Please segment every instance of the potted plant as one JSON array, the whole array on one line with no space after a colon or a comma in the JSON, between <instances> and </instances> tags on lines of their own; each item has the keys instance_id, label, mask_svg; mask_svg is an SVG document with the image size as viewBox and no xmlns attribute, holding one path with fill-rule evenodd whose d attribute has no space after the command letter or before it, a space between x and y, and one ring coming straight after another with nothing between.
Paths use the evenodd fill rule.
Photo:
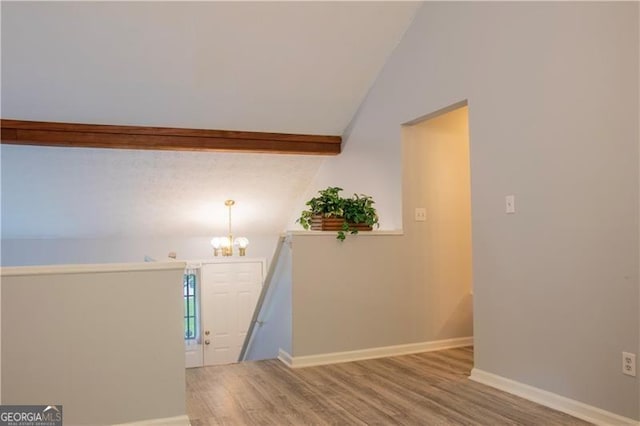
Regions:
<instances>
[{"instance_id":1,"label":"potted plant","mask_svg":"<svg viewBox=\"0 0 640 426\"><path fill-rule=\"evenodd\" d=\"M374 202L371 196L356 193L352 198L342 198L339 193L343 188L335 187L329 187L318 192L320 196L311 198L306 204L309 208L303 211L297 222L301 224L304 229L337 231L337 239L343 241L346 237L346 233L356 234L360 231L371 231L374 225L379 226L377 212L373 206Z\"/></svg>"}]
</instances>

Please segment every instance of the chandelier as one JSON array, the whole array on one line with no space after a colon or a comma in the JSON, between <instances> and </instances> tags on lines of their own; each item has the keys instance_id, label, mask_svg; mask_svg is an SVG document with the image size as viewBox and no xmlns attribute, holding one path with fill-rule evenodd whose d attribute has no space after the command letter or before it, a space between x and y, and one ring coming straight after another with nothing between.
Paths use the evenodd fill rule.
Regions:
<instances>
[{"instance_id":1,"label":"chandelier","mask_svg":"<svg viewBox=\"0 0 640 426\"><path fill-rule=\"evenodd\" d=\"M234 247L238 247L238 252L240 256L246 256L246 249L249 244L249 240L244 237L238 237L234 239L232 232L232 206L234 206L235 202L234 200L226 200L225 205L228 209L228 233L226 236L216 237L212 238L211 242L214 252L214 256L233 256Z\"/></svg>"}]
</instances>

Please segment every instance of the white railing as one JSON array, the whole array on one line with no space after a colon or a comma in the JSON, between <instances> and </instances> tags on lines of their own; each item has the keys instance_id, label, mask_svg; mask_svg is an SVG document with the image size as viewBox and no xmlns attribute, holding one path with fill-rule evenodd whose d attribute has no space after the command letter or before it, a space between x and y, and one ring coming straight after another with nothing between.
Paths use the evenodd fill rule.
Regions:
<instances>
[{"instance_id":1,"label":"white railing","mask_svg":"<svg viewBox=\"0 0 640 426\"><path fill-rule=\"evenodd\" d=\"M265 301L267 301L269 293L274 289L274 282L275 272L278 266L282 252L283 247L287 240L287 236L280 236L271 262L255 308L249 326L239 357L238 361L241 362L246 360L249 349L254 340L255 334L258 328L264 324L261 315L265 306Z\"/></svg>"}]
</instances>

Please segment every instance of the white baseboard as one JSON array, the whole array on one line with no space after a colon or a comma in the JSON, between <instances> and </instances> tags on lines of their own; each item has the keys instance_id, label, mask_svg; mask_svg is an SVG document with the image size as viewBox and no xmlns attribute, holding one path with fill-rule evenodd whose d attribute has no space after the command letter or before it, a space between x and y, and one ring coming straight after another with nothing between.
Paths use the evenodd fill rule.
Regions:
<instances>
[{"instance_id":1,"label":"white baseboard","mask_svg":"<svg viewBox=\"0 0 640 426\"><path fill-rule=\"evenodd\" d=\"M465 346L469 346L473 344L473 337L462 337L435 341L371 348L359 350L294 357L280 348L278 359L291 368L297 368L347 362L385 357L404 355L416 353L434 351Z\"/></svg>"},{"instance_id":2,"label":"white baseboard","mask_svg":"<svg viewBox=\"0 0 640 426\"><path fill-rule=\"evenodd\" d=\"M190 426L190 422L187 415L173 417L152 419L120 424L114 426Z\"/></svg>"},{"instance_id":3,"label":"white baseboard","mask_svg":"<svg viewBox=\"0 0 640 426\"><path fill-rule=\"evenodd\" d=\"M284 350L280 348L279 350L278 357L279 360L289 367L292 367L292 358L290 354Z\"/></svg>"},{"instance_id":4,"label":"white baseboard","mask_svg":"<svg viewBox=\"0 0 640 426\"><path fill-rule=\"evenodd\" d=\"M487 372L473 367L469 379L501 390L554 409L598 425L640 425L640 421L635 420L612 413L554 393L550 392Z\"/></svg>"}]
</instances>

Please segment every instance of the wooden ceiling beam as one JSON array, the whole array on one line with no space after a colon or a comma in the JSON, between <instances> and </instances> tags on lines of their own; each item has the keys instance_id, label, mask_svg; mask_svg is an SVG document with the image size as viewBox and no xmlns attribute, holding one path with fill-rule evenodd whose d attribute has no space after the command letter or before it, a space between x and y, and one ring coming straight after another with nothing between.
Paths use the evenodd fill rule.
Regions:
<instances>
[{"instance_id":1,"label":"wooden ceiling beam","mask_svg":"<svg viewBox=\"0 0 640 426\"><path fill-rule=\"evenodd\" d=\"M318 155L335 155L340 153L342 138L338 136L275 133L217 130L132 126L104 125L1 119L1 144L71 147L188 151L213 151L259 153Z\"/></svg>"}]
</instances>

